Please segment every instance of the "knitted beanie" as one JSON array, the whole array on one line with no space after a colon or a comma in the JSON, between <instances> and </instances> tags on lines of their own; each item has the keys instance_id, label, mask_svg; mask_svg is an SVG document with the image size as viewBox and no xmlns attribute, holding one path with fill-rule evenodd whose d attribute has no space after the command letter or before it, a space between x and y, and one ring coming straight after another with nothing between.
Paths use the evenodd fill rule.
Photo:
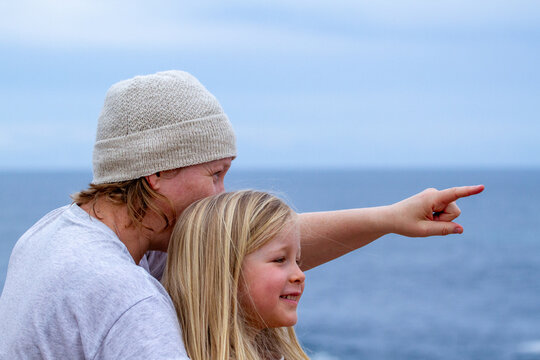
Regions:
<instances>
[{"instance_id":1,"label":"knitted beanie","mask_svg":"<svg viewBox=\"0 0 540 360\"><path fill-rule=\"evenodd\" d=\"M115 84L108 90L102 111L98 120L97 134L93 155L93 184L101 184L135 179L162 171L193 165L236 156L235 136L231 124L217 100L195 77L183 71L167 71L145 76L138 76Z\"/></svg>"}]
</instances>

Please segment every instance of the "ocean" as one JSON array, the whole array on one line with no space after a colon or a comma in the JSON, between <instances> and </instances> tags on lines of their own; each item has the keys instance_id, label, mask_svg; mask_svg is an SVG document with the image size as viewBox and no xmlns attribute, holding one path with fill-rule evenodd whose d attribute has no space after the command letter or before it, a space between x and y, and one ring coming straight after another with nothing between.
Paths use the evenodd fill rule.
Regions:
<instances>
[{"instance_id":1,"label":"ocean","mask_svg":"<svg viewBox=\"0 0 540 360\"><path fill-rule=\"evenodd\" d=\"M330 210L391 204L429 187L442 188L461 185L484 184L487 190L477 196L460 200L461 216L458 221L466 229L462 235L413 239L394 235L388 235L356 251L307 272L306 289L299 306L299 319L296 329L301 341L314 360L345 359L382 360L386 359L497 360L525 360L540 359L540 213L540 170L318 170L247 171L232 169L226 181L228 189L253 188L272 191L282 196L299 212ZM70 201L68 195L86 186L92 177L87 172L2 172L0 176L0 289L3 285L12 247L25 230L47 212Z\"/></svg>"}]
</instances>

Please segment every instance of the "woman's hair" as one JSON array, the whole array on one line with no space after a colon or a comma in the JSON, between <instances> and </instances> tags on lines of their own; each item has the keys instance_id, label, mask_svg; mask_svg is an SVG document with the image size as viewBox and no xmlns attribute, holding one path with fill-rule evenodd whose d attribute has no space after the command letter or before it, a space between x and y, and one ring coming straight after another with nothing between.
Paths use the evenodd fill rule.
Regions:
<instances>
[{"instance_id":1,"label":"woman's hair","mask_svg":"<svg viewBox=\"0 0 540 360\"><path fill-rule=\"evenodd\" d=\"M94 209L98 198L103 198L117 205L126 205L129 216L132 224L139 227L142 226L152 230L142 223L143 219L149 211L153 212L159 216L164 222L164 230L170 227L174 222L176 216L171 202L164 196L153 189L148 183L145 176L137 179L119 182L103 184L89 184L88 189L76 193L70 196L77 205L91 204ZM165 212L155 203L159 200L168 204L173 213L173 219L169 219Z\"/></svg>"},{"instance_id":2,"label":"woman's hair","mask_svg":"<svg viewBox=\"0 0 540 360\"><path fill-rule=\"evenodd\" d=\"M263 359L308 359L298 343L293 328L266 328L261 331L250 327L239 304L238 292L239 284L242 280L241 269L244 258L271 240L293 220L294 212L281 200L270 194L248 190L222 194L200 200L189 206L179 218L172 234L168 250L168 259L162 282L169 293L175 306L188 356L193 360L226 359L246 360Z\"/></svg>"}]
</instances>

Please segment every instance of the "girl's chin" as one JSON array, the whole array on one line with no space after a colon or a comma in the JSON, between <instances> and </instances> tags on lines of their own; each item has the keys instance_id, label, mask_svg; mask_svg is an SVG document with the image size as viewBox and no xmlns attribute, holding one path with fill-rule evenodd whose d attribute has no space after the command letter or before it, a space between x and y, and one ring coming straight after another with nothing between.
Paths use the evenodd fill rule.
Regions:
<instances>
[{"instance_id":1,"label":"girl's chin","mask_svg":"<svg viewBox=\"0 0 540 360\"><path fill-rule=\"evenodd\" d=\"M272 328L285 327L290 327L296 325L297 321L297 317L295 316L287 319L277 319L274 321L269 323L273 325L272 326L268 326Z\"/></svg>"}]
</instances>

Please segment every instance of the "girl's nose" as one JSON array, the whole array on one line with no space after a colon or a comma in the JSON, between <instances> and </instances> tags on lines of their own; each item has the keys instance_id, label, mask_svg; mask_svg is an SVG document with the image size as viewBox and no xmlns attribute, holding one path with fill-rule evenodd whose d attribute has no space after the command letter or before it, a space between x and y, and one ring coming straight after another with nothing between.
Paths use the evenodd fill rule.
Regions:
<instances>
[{"instance_id":1,"label":"girl's nose","mask_svg":"<svg viewBox=\"0 0 540 360\"><path fill-rule=\"evenodd\" d=\"M291 282L298 283L303 283L305 280L305 275L304 273L296 263L295 266L293 273L291 275Z\"/></svg>"}]
</instances>

